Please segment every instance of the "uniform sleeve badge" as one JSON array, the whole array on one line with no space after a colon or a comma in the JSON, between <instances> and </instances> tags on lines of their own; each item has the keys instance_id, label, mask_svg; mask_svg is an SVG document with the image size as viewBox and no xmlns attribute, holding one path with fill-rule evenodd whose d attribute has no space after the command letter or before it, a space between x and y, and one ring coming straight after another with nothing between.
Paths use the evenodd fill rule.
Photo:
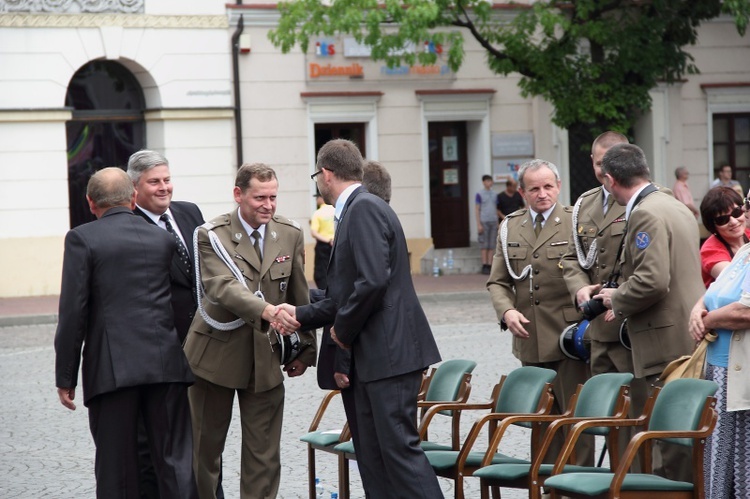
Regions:
<instances>
[{"instance_id":1,"label":"uniform sleeve badge","mask_svg":"<svg viewBox=\"0 0 750 499\"><path fill-rule=\"evenodd\" d=\"M645 249L649 246L650 242L650 235L646 232L638 232L635 237L635 243L637 248L641 250Z\"/></svg>"}]
</instances>

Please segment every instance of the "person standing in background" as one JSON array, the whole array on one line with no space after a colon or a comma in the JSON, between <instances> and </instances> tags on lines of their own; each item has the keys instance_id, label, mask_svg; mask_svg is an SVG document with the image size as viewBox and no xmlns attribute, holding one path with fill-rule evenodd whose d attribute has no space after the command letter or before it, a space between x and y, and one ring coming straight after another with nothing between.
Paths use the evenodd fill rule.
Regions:
<instances>
[{"instance_id":1,"label":"person standing in background","mask_svg":"<svg viewBox=\"0 0 750 499\"><path fill-rule=\"evenodd\" d=\"M739 181L733 179L733 171L731 165L723 165L718 171L718 177L712 182L710 186L711 188L719 186L729 187L737 191L740 196L743 196L744 194L742 187Z\"/></svg>"},{"instance_id":2,"label":"person standing in background","mask_svg":"<svg viewBox=\"0 0 750 499\"><path fill-rule=\"evenodd\" d=\"M508 215L519 209L523 208L525 205L523 198L517 190L517 182L511 177L509 177L506 182L506 186L505 190L499 193L497 197L497 202L498 218L500 223Z\"/></svg>"},{"instance_id":3,"label":"person standing in background","mask_svg":"<svg viewBox=\"0 0 750 499\"><path fill-rule=\"evenodd\" d=\"M687 206L689 210L693 213L697 220L699 216L699 212L694 203L693 196L687 183L689 177L689 173L686 167L682 166L675 169L675 174L676 180L672 190L675 198Z\"/></svg>"},{"instance_id":4,"label":"person standing in background","mask_svg":"<svg viewBox=\"0 0 750 499\"><path fill-rule=\"evenodd\" d=\"M310 229L311 235L316 241L314 252L314 280L318 289L325 289L327 286L326 274L334 239L334 207L324 202L322 197L318 191L315 195L317 209L313 214L310 221Z\"/></svg>"},{"instance_id":5,"label":"person standing in background","mask_svg":"<svg viewBox=\"0 0 750 499\"><path fill-rule=\"evenodd\" d=\"M484 189L476 194L475 201L475 212L478 235L478 240L481 251L482 269L481 274L489 275L492 264L492 260L497 239L498 221L497 196L492 188L493 182L491 175L483 175L482 180Z\"/></svg>"}]
</instances>

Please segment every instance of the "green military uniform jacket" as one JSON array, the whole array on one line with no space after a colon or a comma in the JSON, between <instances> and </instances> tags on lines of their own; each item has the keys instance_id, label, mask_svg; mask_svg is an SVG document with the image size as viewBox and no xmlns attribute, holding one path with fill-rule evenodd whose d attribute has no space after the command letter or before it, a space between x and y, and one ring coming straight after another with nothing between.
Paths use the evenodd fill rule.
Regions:
<instances>
[{"instance_id":1,"label":"green military uniform jacket","mask_svg":"<svg viewBox=\"0 0 750 499\"><path fill-rule=\"evenodd\" d=\"M267 224L263 241L263 263L260 262L251 240L243 227L236 210L212 220L197 229L198 251L200 258L201 279L204 290L203 305L209 317L224 324L240 317L247 323L231 331L214 330L197 312L184 345L185 353L195 374L215 384L229 388L246 389L253 378L256 393L274 388L284 381L280 365L280 355L275 334L266 335L270 325L260 317L267 304L289 303L297 306L309 303L309 291L304 272L304 236L297 223L277 215ZM212 229L244 276L248 290L232 275L228 267L215 253L208 238L208 229ZM298 358L307 365L315 365L316 343L315 332L300 333L302 341L310 344ZM265 301L252 294L259 289L264 293Z\"/></svg>"},{"instance_id":2,"label":"green military uniform jacket","mask_svg":"<svg viewBox=\"0 0 750 499\"><path fill-rule=\"evenodd\" d=\"M513 338L513 353L520 361L529 363L552 362L566 358L559 347L559 337L564 328L580 319L580 315L571 302L569 293L564 281L560 259L567 252L571 231L571 209L558 203L551 213L538 237L534 234L534 224L527 209L518 210L506 217L508 233L507 241L508 263L515 274L519 276L527 265L532 265L531 275L520 281L516 281L508 271L500 237L487 286L500 322L508 309L518 309L531 323L524 326L531 336L526 339ZM533 280L530 288L530 276Z\"/></svg>"},{"instance_id":3,"label":"green military uniform jacket","mask_svg":"<svg viewBox=\"0 0 750 499\"><path fill-rule=\"evenodd\" d=\"M576 292L586 285L605 283L612 271L625 227L625 207L616 203L613 196L609 195L607 214L603 213L603 187L599 186L582 194L568 249L562 260L564 278L571 300L575 304ZM604 322L605 313L591 321L588 332L593 340L604 342L618 342L621 319L610 322ZM589 269L583 269L579 263L574 238L578 238L584 258L588 255L592 244L596 241L595 260Z\"/></svg>"},{"instance_id":4,"label":"green military uniform jacket","mask_svg":"<svg viewBox=\"0 0 750 499\"><path fill-rule=\"evenodd\" d=\"M705 292L700 273L699 234L695 218L686 206L664 191L656 191L645 197L631 212L627 226L626 241L622 257L623 280L612 296L612 307L618 318L628 318L627 325L632 347L635 376L642 377L659 374L668 363L678 357L692 352L694 343L688 332L689 315L693 306Z\"/></svg>"}]
</instances>

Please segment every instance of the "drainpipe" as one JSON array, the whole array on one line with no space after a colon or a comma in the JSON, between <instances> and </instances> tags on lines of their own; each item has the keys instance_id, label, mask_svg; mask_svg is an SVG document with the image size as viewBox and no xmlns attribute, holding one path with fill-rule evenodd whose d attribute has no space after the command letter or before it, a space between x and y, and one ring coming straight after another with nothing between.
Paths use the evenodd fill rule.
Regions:
<instances>
[{"instance_id":1,"label":"drainpipe","mask_svg":"<svg viewBox=\"0 0 750 499\"><path fill-rule=\"evenodd\" d=\"M236 141L237 161L237 169L243 164L242 129L240 92L239 69L239 40L244 28L244 24L243 15L241 14L235 31L232 36L232 54L234 95L234 112Z\"/></svg>"}]
</instances>

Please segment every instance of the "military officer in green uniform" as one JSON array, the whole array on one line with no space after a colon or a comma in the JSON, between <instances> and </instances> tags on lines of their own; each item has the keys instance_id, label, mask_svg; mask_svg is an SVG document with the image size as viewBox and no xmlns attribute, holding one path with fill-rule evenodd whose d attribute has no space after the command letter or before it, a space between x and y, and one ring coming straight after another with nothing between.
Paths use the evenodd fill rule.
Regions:
<instances>
[{"instance_id":1,"label":"military officer in green uniform","mask_svg":"<svg viewBox=\"0 0 750 499\"><path fill-rule=\"evenodd\" d=\"M627 319L628 331L631 344L635 377L644 379L649 385L659 385L658 377L669 362L692 351L694 345L687 328L692 307L705 291L700 273L699 234L693 215L687 207L669 194L660 190L650 182L650 173L644 152L633 144L616 144L607 151L603 158L601 166L605 187L619 204L626 207L626 229L624 249L621 260L623 279L617 289L601 289L594 298L601 299L606 307L612 309L617 320ZM678 445L658 447L654 454L654 466L657 473L675 480L692 481L689 449Z\"/></svg>"},{"instance_id":2,"label":"military officer in green uniform","mask_svg":"<svg viewBox=\"0 0 750 499\"><path fill-rule=\"evenodd\" d=\"M199 260L196 266L204 293L204 297L187 336L184 349L197 380L189 391L194 437L194 467L200 498L214 498L220 469L220 459L230 422L235 393L238 398L242 428L241 479L240 498L276 497L279 488L280 474L280 443L284 398L279 339L268 327L276 312L275 305L286 302L298 305L309 304L307 283L304 273L303 233L297 223L275 214L278 183L275 172L264 164L245 164L238 171L233 193L239 209L216 218L200 227L196 232ZM301 375L315 362L316 352L314 331L298 335L306 347L298 357L282 367L289 377Z\"/></svg>"},{"instance_id":3,"label":"military officer in green uniform","mask_svg":"<svg viewBox=\"0 0 750 499\"><path fill-rule=\"evenodd\" d=\"M586 362L566 357L559 346L559 337L565 327L578 321L581 317L572 303L564 280L560 259L567 252L571 230L571 208L563 206L557 202L561 184L557 167L550 162L536 159L522 165L519 171L519 190L529 206L508 215L502 224L490 276L487 284L500 325L513 335L513 354L525 365L531 365L554 369L558 374L553 384L555 403L553 411L562 412L579 383L584 383L590 374ZM591 440L585 440L577 450L578 464L593 465L593 446ZM562 434L547 456L548 461L554 461L562 442Z\"/></svg>"}]
</instances>

